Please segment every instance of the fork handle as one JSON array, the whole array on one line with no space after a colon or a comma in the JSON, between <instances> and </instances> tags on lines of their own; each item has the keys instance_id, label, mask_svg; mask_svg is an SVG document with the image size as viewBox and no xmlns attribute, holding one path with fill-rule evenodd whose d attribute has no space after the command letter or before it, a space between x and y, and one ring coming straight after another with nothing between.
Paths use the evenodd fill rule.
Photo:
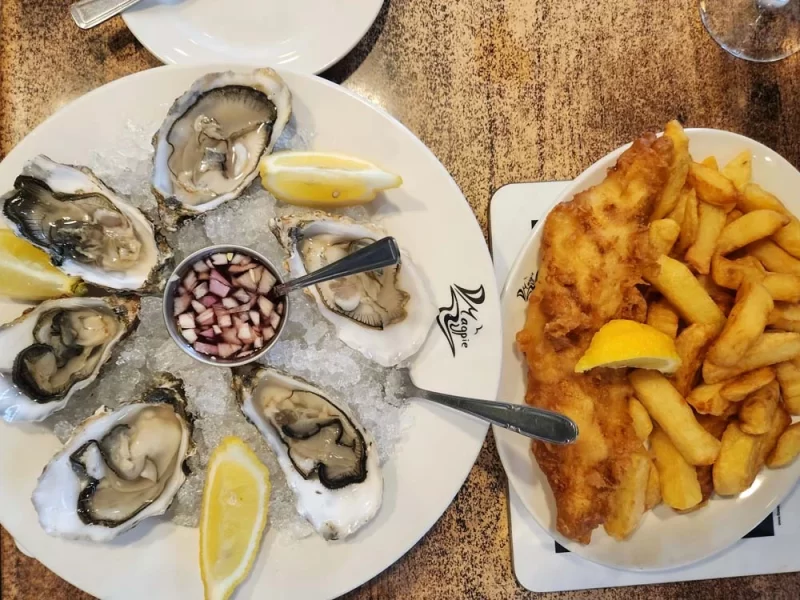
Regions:
<instances>
[{"instance_id":1,"label":"fork handle","mask_svg":"<svg viewBox=\"0 0 800 600\"><path fill-rule=\"evenodd\" d=\"M139 2L141 0L82 0L70 6L70 12L73 19L78 26L82 29L88 29L100 24L113 17L130 7Z\"/></svg>"}]
</instances>

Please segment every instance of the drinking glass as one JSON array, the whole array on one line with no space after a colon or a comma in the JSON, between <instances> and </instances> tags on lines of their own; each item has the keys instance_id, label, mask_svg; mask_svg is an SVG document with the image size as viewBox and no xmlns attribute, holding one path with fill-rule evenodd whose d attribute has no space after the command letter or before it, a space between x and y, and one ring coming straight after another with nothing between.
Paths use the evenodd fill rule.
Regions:
<instances>
[{"instance_id":1,"label":"drinking glass","mask_svg":"<svg viewBox=\"0 0 800 600\"><path fill-rule=\"evenodd\" d=\"M699 0L699 8L702 21L708 32L719 45L734 56L756 62L772 62L785 58L800 49L800 0Z\"/></svg>"}]
</instances>

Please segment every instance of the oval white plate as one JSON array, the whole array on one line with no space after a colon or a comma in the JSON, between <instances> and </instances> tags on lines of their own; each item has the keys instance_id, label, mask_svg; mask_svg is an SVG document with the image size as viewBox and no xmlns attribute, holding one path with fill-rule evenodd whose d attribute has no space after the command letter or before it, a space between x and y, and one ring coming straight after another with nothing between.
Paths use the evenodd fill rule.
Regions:
<instances>
[{"instance_id":1,"label":"oval white plate","mask_svg":"<svg viewBox=\"0 0 800 600\"><path fill-rule=\"evenodd\" d=\"M282 73L293 94L294 117L300 126L315 131L313 147L364 156L403 176L405 184L371 205L391 234L397 237L427 277L443 316L456 313L469 324L465 337L445 324L448 336L436 324L410 370L414 381L423 388L490 399L496 396L500 370L501 333L499 301L490 258L480 229L459 188L433 154L397 120L339 87L313 76ZM347 542L327 543L315 535L292 545L275 546L273 533L268 532L255 566L238 597L316 599L336 597L361 584L391 565L425 534L452 501L473 464L487 431L485 424L432 404L414 401L407 410L413 424L397 453L384 465L385 489L383 506L374 520ZM34 425L11 426L0 422L0 521L28 552L62 577L98 598L121 600L203 598L198 563L198 531L152 518L108 546L50 538L40 529L30 496L41 470L60 446L53 434ZM209 67L171 67L150 70L113 82L73 102L37 128L14 149L0 165L0 188L8 190L27 159L40 152L62 162L86 164L92 150L114 149L116 140L126 135L126 121L147 125L161 121L172 101ZM454 286L484 291L471 316L465 300Z\"/></svg>"},{"instance_id":2,"label":"oval white plate","mask_svg":"<svg viewBox=\"0 0 800 600\"><path fill-rule=\"evenodd\" d=\"M202 64L217 63L266 65L308 73L319 73L334 64L348 53L367 32L381 9L382 0L145 0L122 14L130 30L149 51L167 64Z\"/></svg>"},{"instance_id":3,"label":"oval white plate","mask_svg":"<svg viewBox=\"0 0 800 600\"><path fill-rule=\"evenodd\" d=\"M494 431L500 456L511 484L537 523L564 547L590 561L619 569L647 571L667 570L697 562L729 547L761 522L792 489L800 476L800 460L782 470L763 469L751 488L736 498L724 499L716 496L702 509L682 516L662 504L645 515L639 528L625 542L617 542L600 527L594 531L591 544L585 546L562 537L555 529L555 502L547 480L534 460L527 440L496 427ZM498 398L512 402L523 403L527 382L525 357L516 349L515 336L524 324L526 303L516 292L538 271L543 219L532 232L511 269L502 291L501 306L504 338L502 375ZM749 149L753 155L753 180L780 198L793 213L800 214L800 199L796 193L800 186L800 173L782 157L765 146L748 138L728 132L708 129L687 129L692 155L697 161L714 154L722 165L742 150ZM565 189L556 203L571 200L575 194L601 182L627 145L605 156L584 172Z\"/></svg>"}]
</instances>

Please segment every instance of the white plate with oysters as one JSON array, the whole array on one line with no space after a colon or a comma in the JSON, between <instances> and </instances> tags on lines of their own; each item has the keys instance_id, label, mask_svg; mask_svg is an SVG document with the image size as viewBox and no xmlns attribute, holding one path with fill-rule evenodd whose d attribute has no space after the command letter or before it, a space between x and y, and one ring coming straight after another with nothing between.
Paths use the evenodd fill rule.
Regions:
<instances>
[{"instance_id":1,"label":"white plate with oysters","mask_svg":"<svg viewBox=\"0 0 800 600\"><path fill-rule=\"evenodd\" d=\"M363 583L400 558L438 519L462 484L482 444L487 425L457 412L404 397L405 367L419 388L493 400L499 379L501 338L498 297L483 237L467 203L444 168L416 137L385 113L332 84L310 76L233 67L234 75L208 75L222 68L162 67L115 81L70 104L29 134L0 165L4 219L15 233L48 251L62 272L90 283L91 296L47 301L0 331L5 354L0 386L0 440L0 521L24 549L69 582L97 597L119 599L203 597L198 558L199 502L208 455L225 435L240 436L271 470L273 487L267 531L254 568L241 587L241 597L333 598ZM341 530L336 541L313 519L315 503L288 488L284 471L260 431L241 415L230 370L197 362L175 344L164 326L159 288L170 268L161 265L170 253L174 264L202 247L238 243L280 265L298 248L283 246L268 225L279 232L281 224L311 224L326 235L346 235L359 225L394 236L417 271L423 296L407 298L405 315L430 314L424 329L392 339L390 352L375 327L363 335L317 297L294 293L283 333L259 363L284 374L276 380L293 390L312 388L375 440L365 464L383 482L377 510L347 505L348 486L321 490L353 513L357 531ZM403 186L383 192L372 203L322 214L278 202L259 184L258 163L269 151L327 150L366 158L403 177ZM160 424L159 445L144 466L132 449L125 464L116 461L132 447L127 430L146 431L145 420ZM2 321L14 320L28 305L4 299ZM129 467L138 478L135 490L122 483ZM198 318L211 295L198 294L196 290ZM103 405L107 412L76 428ZM121 487L128 493L122 506L115 493ZM391 357L383 366L367 356ZM382 331L390 334L397 323L387 322Z\"/></svg>"},{"instance_id":2,"label":"white plate with oysters","mask_svg":"<svg viewBox=\"0 0 800 600\"><path fill-rule=\"evenodd\" d=\"M343 58L366 34L381 10L383 0L294 0L290 2L275 0L228 0L223 3L212 0L145 0L123 13L123 18L131 31L148 50L167 64L204 64L224 62L250 64L267 64L306 73L319 73Z\"/></svg>"}]
</instances>

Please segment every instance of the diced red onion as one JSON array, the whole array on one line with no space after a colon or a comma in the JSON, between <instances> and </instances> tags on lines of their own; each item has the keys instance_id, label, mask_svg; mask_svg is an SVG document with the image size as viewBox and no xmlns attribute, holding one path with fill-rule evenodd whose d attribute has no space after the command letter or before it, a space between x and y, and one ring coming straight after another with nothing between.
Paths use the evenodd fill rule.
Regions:
<instances>
[{"instance_id":1,"label":"diced red onion","mask_svg":"<svg viewBox=\"0 0 800 600\"><path fill-rule=\"evenodd\" d=\"M214 279L219 281L227 286L230 286L230 282L216 269L212 269L210 272L210 279Z\"/></svg>"},{"instance_id":2,"label":"diced red onion","mask_svg":"<svg viewBox=\"0 0 800 600\"><path fill-rule=\"evenodd\" d=\"M201 298L207 294L209 290L208 282L200 282L192 291L193 295L198 299Z\"/></svg>"},{"instance_id":3,"label":"diced red onion","mask_svg":"<svg viewBox=\"0 0 800 600\"><path fill-rule=\"evenodd\" d=\"M223 283L215 279L211 279L209 283L209 291L214 294L218 296L223 298L227 296L231 289L232 288Z\"/></svg>"},{"instance_id":4,"label":"diced red onion","mask_svg":"<svg viewBox=\"0 0 800 600\"><path fill-rule=\"evenodd\" d=\"M270 316L270 325L273 329L277 330L279 324L281 320L281 316L276 312L273 312Z\"/></svg>"},{"instance_id":5,"label":"diced red onion","mask_svg":"<svg viewBox=\"0 0 800 600\"><path fill-rule=\"evenodd\" d=\"M205 259L197 260L179 283L178 293L173 300L173 313L182 336L200 353L222 358L245 357L263 348L275 335L285 308L283 302L275 304L267 296L276 282L276 277L264 266L245 254L233 253L217 253Z\"/></svg>"},{"instance_id":6,"label":"diced red onion","mask_svg":"<svg viewBox=\"0 0 800 600\"><path fill-rule=\"evenodd\" d=\"M215 344L211 344L200 342L195 342L193 348L198 352L209 355L214 356L218 355L218 346Z\"/></svg>"},{"instance_id":7,"label":"diced red onion","mask_svg":"<svg viewBox=\"0 0 800 600\"><path fill-rule=\"evenodd\" d=\"M183 294L185 295L176 296L173 301L173 313L175 316L179 315L187 310L190 306L191 302L191 297L187 294Z\"/></svg>"},{"instance_id":8,"label":"diced red onion","mask_svg":"<svg viewBox=\"0 0 800 600\"><path fill-rule=\"evenodd\" d=\"M199 314L196 318L197 323L204 325L212 325L215 320L215 314L213 309L206 309L204 312Z\"/></svg>"},{"instance_id":9,"label":"diced red onion","mask_svg":"<svg viewBox=\"0 0 800 600\"><path fill-rule=\"evenodd\" d=\"M228 309L233 309L239 306L239 302L234 298L230 297L226 297L221 299L222 306Z\"/></svg>"}]
</instances>

